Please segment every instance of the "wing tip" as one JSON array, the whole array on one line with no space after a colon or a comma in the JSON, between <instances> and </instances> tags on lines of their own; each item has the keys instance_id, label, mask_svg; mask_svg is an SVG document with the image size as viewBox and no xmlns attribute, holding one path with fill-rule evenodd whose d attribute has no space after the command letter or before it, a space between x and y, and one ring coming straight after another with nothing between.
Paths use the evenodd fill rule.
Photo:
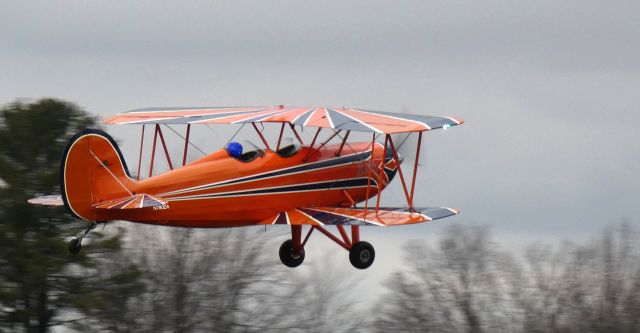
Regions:
<instances>
[{"instance_id":1,"label":"wing tip","mask_svg":"<svg viewBox=\"0 0 640 333\"><path fill-rule=\"evenodd\" d=\"M446 207L444 208L450 211L456 215L460 214L461 210L460 208L452 208Z\"/></svg>"},{"instance_id":2,"label":"wing tip","mask_svg":"<svg viewBox=\"0 0 640 333\"><path fill-rule=\"evenodd\" d=\"M27 200L27 203L34 205L51 206L63 206L64 204L61 195L44 195L46 196L41 196L32 198Z\"/></svg>"},{"instance_id":3,"label":"wing tip","mask_svg":"<svg viewBox=\"0 0 640 333\"><path fill-rule=\"evenodd\" d=\"M453 122L453 124L444 125L443 128L446 129L445 126L448 127L462 125L464 122L465 121L461 118L455 117L443 117Z\"/></svg>"}]
</instances>

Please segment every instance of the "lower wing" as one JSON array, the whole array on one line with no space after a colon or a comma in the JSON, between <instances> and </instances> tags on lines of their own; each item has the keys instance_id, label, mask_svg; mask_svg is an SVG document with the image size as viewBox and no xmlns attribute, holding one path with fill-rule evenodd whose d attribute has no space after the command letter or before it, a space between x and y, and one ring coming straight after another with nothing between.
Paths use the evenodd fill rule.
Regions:
<instances>
[{"instance_id":1,"label":"lower wing","mask_svg":"<svg viewBox=\"0 0 640 333\"><path fill-rule=\"evenodd\" d=\"M444 207L430 207L414 208L413 212L405 207L381 207L377 215L375 209L368 209L365 216L365 208L322 207L314 207L312 208L300 208L280 213L271 218L265 220L260 224L319 225L365 225L386 226L405 225L426 222L447 217L458 214L460 210Z\"/></svg>"}]
</instances>

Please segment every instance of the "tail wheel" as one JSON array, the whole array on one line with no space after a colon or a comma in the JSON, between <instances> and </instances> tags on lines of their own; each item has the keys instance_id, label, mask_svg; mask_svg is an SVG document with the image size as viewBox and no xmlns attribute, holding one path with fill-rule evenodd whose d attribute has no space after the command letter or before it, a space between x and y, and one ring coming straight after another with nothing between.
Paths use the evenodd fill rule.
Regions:
<instances>
[{"instance_id":1,"label":"tail wheel","mask_svg":"<svg viewBox=\"0 0 640 333\"><path fill-rule=\"evenodd\" d=\"M299 266L304 261L305 255L304 249L301 250L300 253L294 253L293 242L292 240L286 240L281 246L279 252L280 259L283 264L291 268Z\"/></svg>"},{"instance_id":2,"label":"tail wheel","mask_svg":"<svg viewBox=\"0 0 640 333\"><path fill-rule=\"evenodd\" d=\"M69 242L68 247L68 249L71 254L76 254L80 252L82 246L80 238L74 238Z\"/></svg>"},{"instance_id":3,"label":"tail wheel","mask_svg":"<svg viewBox=\"0 0 640 333\"><path fill-rule=\"evenodd\" d=\"M373 246L367 242L362 241L354 244L351 249L349 254L349 258L352 265L356 268L361 269L365 269L369 267L373 262L375 258L375 252Z\"/></svg>"}]
</instances>

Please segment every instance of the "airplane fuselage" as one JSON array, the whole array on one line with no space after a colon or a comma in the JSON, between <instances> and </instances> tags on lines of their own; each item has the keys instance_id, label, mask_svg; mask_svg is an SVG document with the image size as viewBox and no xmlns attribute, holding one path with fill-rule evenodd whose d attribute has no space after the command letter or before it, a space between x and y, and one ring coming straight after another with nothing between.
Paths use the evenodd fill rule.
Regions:
<instances>
[{"instance_id":1,"label":"airplane fuselage","mask_svg":"<svg viewBox=\"0 0 640 333\"><path fill-rule=\"evenodd\" d=\"M136 182L130 190L134 193L146 193L165 200L167 205L134 210L103 210L100 214L104 220L118 220L186 227L225 227L276 223L268 220L279 213L301 207L351 206L352 201L360 202L366 199L369 184L369 197L376 195L382 165L395 162L389 156L385 159L383 145L375 144L373 151L373 163L371 163L371 143L356 143L344 148L338 157L339 145L330 145L317 149L304 146L292 156L283 157L272 151L266 149L262 155L247 163L232 157L225 150L221 150L178 169ZM384 188L395 173L395 166L386 165L386 170L382 172Z\"/></svg>"}]
</instances>

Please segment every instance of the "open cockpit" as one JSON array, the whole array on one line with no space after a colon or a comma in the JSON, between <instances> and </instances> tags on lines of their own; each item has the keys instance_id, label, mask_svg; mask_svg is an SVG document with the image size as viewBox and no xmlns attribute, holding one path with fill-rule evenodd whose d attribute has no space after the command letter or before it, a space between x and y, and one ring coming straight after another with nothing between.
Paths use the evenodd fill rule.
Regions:
<instances>
[{"instance_id":1,"label":"open cockpit","mask_svg":"<svg viewBox=\"0 0 640 333\"><path fill-rule=\"evenodd\" d=\"M257 158L265 155L264 149L260 148L248 140L244 140L243 143L233 141L228 143L225 147L225 150L229 156L243 163L249 163ZM274 151L275 153L282 158L287 158L296 155L300 150L302 146L299 144L293 142L293 140L283 140L283 145Z\"/></svg>"}]
</instances>

